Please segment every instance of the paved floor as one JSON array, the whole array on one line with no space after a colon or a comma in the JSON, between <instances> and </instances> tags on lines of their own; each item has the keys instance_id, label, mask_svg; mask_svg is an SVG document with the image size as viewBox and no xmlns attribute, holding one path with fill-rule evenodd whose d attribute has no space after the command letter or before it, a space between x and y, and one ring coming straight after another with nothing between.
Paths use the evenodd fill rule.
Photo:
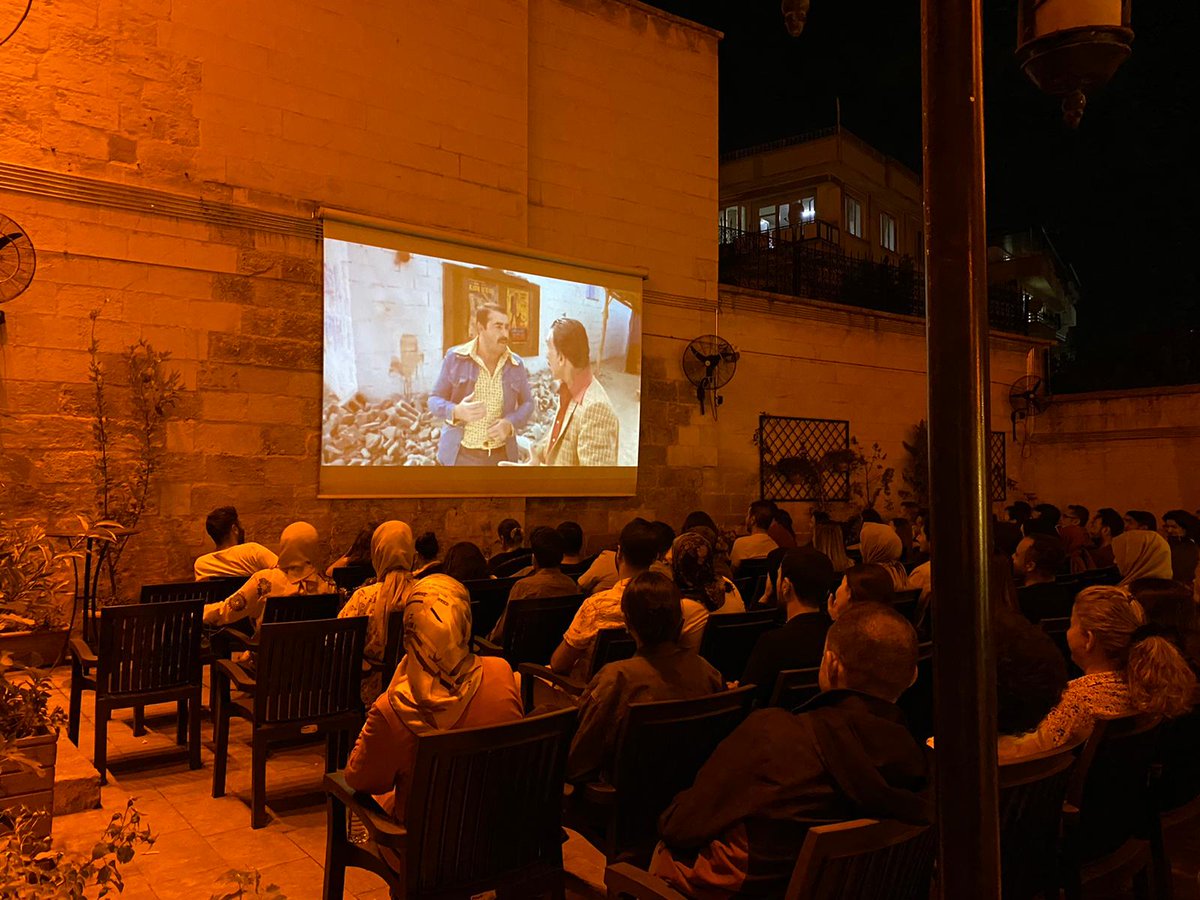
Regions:
<instances>
[{"instance_id":1,"label":"paved floor","mask_svg":"<svg viewBox=\"0 0 1200 900\"><path fill-rule=\"evenodd\" d=\"M233 719L225 798L211 797L213 747L211 722L206 718L202 726L203 768L189 771L185 748L176 746L174 706L159 706L148 710L147 734L139 738L132 735L132 711L117 713L108 730L109 783L102 790L103 808L54 818L55 846L80 855L89 852L112 815L131 797L158 840L151 849L138 849L133 860L122 868L127 883L122 897L137 900L191 900L207 898L232 884L226 873L258 869L265 884L276 883L290 900L317 900L321 897L326 829L324 798L320 788L324 770L324 743L284 748L272 753L268 762L267 800L271 821L264 829L250 829L249 723ZM348 870L345 896L367 900L383 900L390 895L383 881L367 871ZM567 847L572 869L595 881L602 878L602 863L588 846L574 840ZM84 694L79 747L90 760L93 741L91 696ZM603 895L574 877L567 896L581 900ZM66 710L69 669L58 669L53 679L61 696L58 701Z\"/></svg>"}]
</instances>

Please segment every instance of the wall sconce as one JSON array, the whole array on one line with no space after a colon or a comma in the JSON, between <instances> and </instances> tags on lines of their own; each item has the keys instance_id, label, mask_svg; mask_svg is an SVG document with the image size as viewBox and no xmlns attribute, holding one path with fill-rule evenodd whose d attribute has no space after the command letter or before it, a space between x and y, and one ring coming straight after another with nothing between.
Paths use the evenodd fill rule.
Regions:
<instances>
[{"instance_id":1,"label":"wall sconce","mask_svg":"<svg viewBox=\"0 0 1200 900\"><path fill-rule=\"evenodd\" d=\"M1026 75L1041 91L1061 98L1064 122L1073 129L1079 126L1087 100L1087 94L1105 85L1129 55L1134 34L1130 26L1130 0L1020 0L1018 10L1018 32L1016 57Z\"/></svg>"}]
</instances>

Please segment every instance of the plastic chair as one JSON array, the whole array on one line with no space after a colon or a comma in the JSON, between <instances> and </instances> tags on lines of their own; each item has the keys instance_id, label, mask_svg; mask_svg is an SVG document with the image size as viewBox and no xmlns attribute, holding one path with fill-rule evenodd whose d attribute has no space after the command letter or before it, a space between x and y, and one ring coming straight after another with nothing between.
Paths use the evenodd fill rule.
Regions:
<instances>
[{"instance_id":1,"label":"plastic chair","mask_svg":"<svg viewBox=\"0 0 1200 900\"><path fill-rule=\"evenodd\" d=\"M783 670L779 672L768 706L784 708L795 711L820 694L819 677L820 666L809 668Z\"/></svg>"},{"instance_id":2,"label":"plastic chair","mask_svg":"<svg viewBox=\"0 0 1200 900\"><path fill-rule=\"evenodd\" d=\"M760 635L781 625L779 610L768 609L748 612L716 615L709 616L701 643L700 655L721 672L726 681L738 679L745 670L746 664Z\"/></svg>"}]
</instances>

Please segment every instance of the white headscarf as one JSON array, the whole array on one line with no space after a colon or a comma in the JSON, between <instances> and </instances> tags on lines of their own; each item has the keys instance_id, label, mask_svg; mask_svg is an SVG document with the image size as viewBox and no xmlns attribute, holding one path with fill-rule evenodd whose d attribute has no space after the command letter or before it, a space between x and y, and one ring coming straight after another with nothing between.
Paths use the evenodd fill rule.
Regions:
<instances>
[{"instance_id":1,"label":"white headscarf","mask_svg":"<svg viewBox=\"0 0 1200 900\"><path fill-rule=\"evenodd\" d=\"M863 564L877 564L888 570L897 591L907 588L907 574L900 559L903 554L903 544L898 534L890 525L868 522L863 524L860 534L860 550Z\"/></svg>"},{"instance_id":2,"label":"white headscarf","mask_svg":"<svg viewBox=\"0 0 1200 900\"><path fill-rule=\"evenodd\" d=\"M1115 561L1121 576L1120 586L1127 586L1138 579L1147 578L1173 579L1174 575L1169 544L1162 536L1155 532L1138 530L1125 532L1113 539L1112 546Z\"/></svg>"},{"instance_id":3,"label":"white headscarf","mask_svg":"<svg viewBox=\"0 0 1200 900\"><path fill-rule=\"evenodd\" d=\"M291 584L304 581L317 572L317 564L320 557L320 543L316 529L311 524L304 522L296 522L287 526L282 533L276 567L284 572Z\"/></svg>"}]
</instances>

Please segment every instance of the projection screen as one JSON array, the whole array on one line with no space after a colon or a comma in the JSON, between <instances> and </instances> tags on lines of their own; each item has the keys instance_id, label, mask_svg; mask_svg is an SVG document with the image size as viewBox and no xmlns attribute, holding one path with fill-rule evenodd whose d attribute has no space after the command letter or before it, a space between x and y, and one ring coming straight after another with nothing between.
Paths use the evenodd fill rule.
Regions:
<instances>
[{"instance_id":1,"label":"projection screen","mask_svg":"<svg viewBox=\"0 0 1200 900\"><path fill-rule=\"evenodd\" d=\"M641 375L642 277L636 272L561 261L332 218L324 225L324 366L320 492L322 497L617 496L635 494L638 461Z\"/></svg>"}]
</instances>

